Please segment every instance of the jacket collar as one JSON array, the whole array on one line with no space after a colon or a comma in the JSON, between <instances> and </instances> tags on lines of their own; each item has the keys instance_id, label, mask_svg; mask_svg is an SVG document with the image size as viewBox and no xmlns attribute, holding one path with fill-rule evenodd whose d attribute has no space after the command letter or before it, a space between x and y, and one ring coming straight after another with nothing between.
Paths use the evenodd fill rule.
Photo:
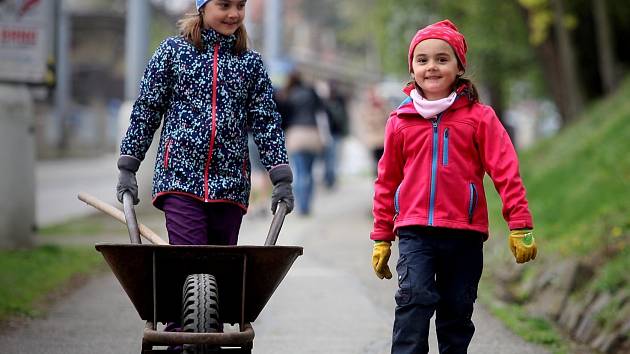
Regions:
<instances>
[{"instance_id":1,"label":"jacket collar","mask_svg":"<svg viewBox=\"0 0 630 354\"><path fill-rule=\"evenodd\" d=\"M467 88L467 85L463 84L456 89L457 96L454 102L446 111L459 109L464 106L467 106L470 102L464 93ZM406 103L402 105L397 109L397 113L399 116L403 115L407 116L412 115L417 116L419 115L414 106L412 100L408 99ZM415 87L413 82L403 88L403 92L409 97L411 92Z\"/></svg>"},{"instance_id":2,"label":"jacket collar","mask_svg":"<svg viewBox=\"0 0 630 354\"><path fill-rule=\"evenodd\" d=\"M209 48L213 46L218 43L222 46L230 48L233 47L236 41L236 37L234 34L227 36L221 34L215 30L211 28L201 30L202 41L205 47Z\"/></svg>"}]
</instances>

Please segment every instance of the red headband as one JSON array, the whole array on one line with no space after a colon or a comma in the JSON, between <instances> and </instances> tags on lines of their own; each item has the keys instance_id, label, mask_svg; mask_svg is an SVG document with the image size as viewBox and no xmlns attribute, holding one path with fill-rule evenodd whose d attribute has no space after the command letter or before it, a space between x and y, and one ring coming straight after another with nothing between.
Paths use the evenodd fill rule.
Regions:
<instances>
[{"instance_id":1,"label":"red headband","mask_svg":"<svg viewBox=\"0 0 630 354\"><path fill-rule=\"evenodd\" d=\"M446 41L453 49L462 67L465 69L466 65L466 59L467 45L464 36L460 33L455 25L449 20L444 20L428 26L418 31L413 38L410 44L408 58L409 72L412 72L412 67L413 53L416 46L422 41L428 39L438 39Z\"/></svg>"}]
</instances>

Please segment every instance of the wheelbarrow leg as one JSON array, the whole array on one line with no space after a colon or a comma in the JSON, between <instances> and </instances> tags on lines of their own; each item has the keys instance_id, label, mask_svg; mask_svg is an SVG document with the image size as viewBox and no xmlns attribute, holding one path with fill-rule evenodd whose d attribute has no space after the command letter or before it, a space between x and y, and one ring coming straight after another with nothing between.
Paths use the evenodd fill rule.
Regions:
<instances>
[{"instance_id":1,"label":"wheelbarrow leg","mask_svg":"<svg viewBox=\"0 0 630 354\"><path fill-rule=\"evenodd\" d=\"M153 350L153 345L149 344L144 341L143 340L141 350L141 354L147 353L151 353Z\"/></svg>"},{"instance_id":2,"label":"wheelbarrow leg","mask_svg":"<svg viewBox=\"0 0 630 354\"><path fill-rule=\"evenodd\" d=\"M249 342L251 343L248 343L244 346L242 348L242 354L252 354L253 342Z\"/></svg>"}]
</instances>

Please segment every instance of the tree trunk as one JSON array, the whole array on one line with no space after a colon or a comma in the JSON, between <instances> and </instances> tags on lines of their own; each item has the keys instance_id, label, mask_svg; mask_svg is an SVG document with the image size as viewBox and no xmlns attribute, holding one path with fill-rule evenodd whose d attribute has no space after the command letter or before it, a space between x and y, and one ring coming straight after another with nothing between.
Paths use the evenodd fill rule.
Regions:
<instances>
[{"instance_id":1,"label":"tree trunk","mask_svg":"<svg viewBox=\"0 0 630 354\"><path fill-rule=\"evenodd\" d=\"M543 74L546 79L545 81L561 117L566 117L569 113L568 93L565 89L566 84L564 82L565 80L561 72L558 57L557 50L551 38L547 38L543 43L536 47L536 52L539 59L542 63ZM564 119L561 123L564 124Z\"/></svg>"},{"instance_id":2,"label":"tree trunk","mask_svg":"<svg viewBox=\"0 0 630 354\"><path fill-rule=\"evenodd\" d=\"M563 115L563 125L577 118L583 107L583 100L580 87L580 83L578 79L575 61L576 57L569 33L564 23L564 11L563 0L551 0L554 23L554 33L557 41L558 57L560 66L559 68L563 78L563 89L566 93L567 103L567 110L566 115Z\"/></svg>"},{"instance_id":3,"label":"tree trunk","mask_svg":"<svg viewBox=\"0 0 630 354\"><path fill-rule=\"evenodd\" d=\"M558 52L552 36L548 36L540 45L531 45L535 51L541 68L543 72L544 82L552 98L561 117L566 117L568 114L568 106L563 75L559 69ZM521 15L529 22L530 13L528 9L523 6L519 6Z\"/></svg>"},{"instance_id":4,"label":"tree trunk","mask_svg":"<svg viewBox=\"0 0 630 354\"><path fill-rule=\"evenodd\" d=\"M615 74L616 70L616 66L613 46L613 42L610 29L610 23L605 0L592 0L594 19L595 29L597 37L598 59L599 71L603 90L605 94L611 93L615 88L617 84Z\"/></svg>"},{"instance_id":5,"label":"tree trunk","mask_svg":"<svg viewBox=\"0 0 630 354\"><path fill-rule=\"evenodd\" d=\"M501 84L504 78L500 77L490 77L486 83L486 87L488 94L490 103L498 117L501 122L508 133L513 142L515 138L514 135L514 127L510 125L505 121L506 115L503 89Z\"/></svg>"}]
</instances>

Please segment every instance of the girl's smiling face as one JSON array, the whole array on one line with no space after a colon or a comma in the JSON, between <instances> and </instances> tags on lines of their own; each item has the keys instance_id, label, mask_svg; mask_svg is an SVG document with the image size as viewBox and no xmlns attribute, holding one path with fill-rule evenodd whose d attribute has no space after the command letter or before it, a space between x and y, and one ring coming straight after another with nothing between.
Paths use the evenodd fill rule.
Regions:
<instances>
[{"instance_id":1,"label":"girl's smiling face","mask_svg":"<svg viewBox=\"0 0 630 354\"><path fill-rule=\"evenodd\" d=\"M422 41L414 48L412 64L412 73L414 80L421 89L424 97L429 100L435 100L447 97L452 92L454 83L458 75L462 75L465 72L460 67L454 52L450 45L445 41L438 39L427 39Z\"/></svg>"},{"instance_id":2,"label":"girl's smiling face","mask_svg":"<svg viewBox=\"0 0 630 354\"><path fill-rule=\"evenodd\" d=\"M204 28L211 28L226 36L234 34L236 30L240 27L243 22L245 14L245 8L246 0L210 0L199 10L202 12L203 18Z\"/></svg>"}]
</instances>

